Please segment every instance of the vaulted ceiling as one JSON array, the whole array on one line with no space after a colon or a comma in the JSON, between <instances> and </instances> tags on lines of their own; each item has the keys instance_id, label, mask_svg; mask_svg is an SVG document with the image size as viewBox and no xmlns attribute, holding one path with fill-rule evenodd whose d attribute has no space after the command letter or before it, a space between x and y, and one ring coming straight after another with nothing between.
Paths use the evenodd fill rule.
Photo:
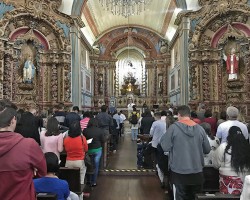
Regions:
<instances>
[{"instance_id":1,"label":"vaulted ceiling","mask_svg":"<svg viewBox=\"0 0 250 200\"><path fill-rule=\"evenodd\" d=\"M82 30L88 41L92 44L100 38L106 33L118 28L131 26L143 28L159 35L159 36L168 40L171 40L177 28L174 24L175 19L178 13L183 9L198 9L199 7L197 2L201 0L150 0L150 3L146 7L145 11L141 12L140 15L136 15L126 18L122 16L113 15L110 11L108 11L101 5L100 0L62 0L62 9L67 14L75 15L73 10L78 10L81 12L79 14L86 26Z\"/></svg>"},{"instance_id":2,"label":"vaulted ceiling","mask_svg":"<svg viewBox=\"0 0 250 200\"><path fill-rule=\"evenodd\" d=\"M87 17L88 23L94 31L94 35L97 37L108 31L108 30L123 26L134 25L143 27L147 29L150 29L164 36L165 34L173 13L176 7L175 0L153 0L146 6L146 10L142 12L138 15L130 16L126 18L122 16L113 15L110 11L105 10L105 9L98 0L89 0L86 5L83 11L84 16Z\"/></svg>"}]
</instances>

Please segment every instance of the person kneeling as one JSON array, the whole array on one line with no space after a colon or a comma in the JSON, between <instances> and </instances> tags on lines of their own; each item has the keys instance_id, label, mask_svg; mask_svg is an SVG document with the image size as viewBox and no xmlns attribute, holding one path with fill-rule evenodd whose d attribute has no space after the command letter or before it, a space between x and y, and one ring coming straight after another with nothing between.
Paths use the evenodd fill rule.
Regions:
<instances>
[{"instance_id":1,"label":"person kneeling","mask_svg":"<svg viewBox=\"0 0 250 200\"><path fill-rule=\"evenodd\" d=\"M57 194L57 199L60 200L66 200L64 199L71 200L79 200L79 199L78 195L70 191L69 188L67 181L59 179L55 174L59 171L59 162L58 158L56 154L52 152L47 152L46 154L45 152L45 157L47 165L47 175L44 177L32 180L34 181L34 183L35 189L37 193L52 193Z\"/></svg>"}]
</instances>

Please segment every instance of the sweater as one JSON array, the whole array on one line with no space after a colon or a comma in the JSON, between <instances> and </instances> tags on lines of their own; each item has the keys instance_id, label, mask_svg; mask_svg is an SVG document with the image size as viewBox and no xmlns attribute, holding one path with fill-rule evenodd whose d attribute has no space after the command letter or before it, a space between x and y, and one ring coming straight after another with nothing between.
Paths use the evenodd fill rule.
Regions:
<instances>
[{"instance_id":1,"label":"sweater","mask_svg":"<svg viewBox=\"0 0 250 200\"><path fill-rule=\"evenodd\" d=\"M70 161L79 160L84 160L85 156L85 152L89 151L88 150L88 145L85 136L81 136L83 135L73 138L69 136L64 139L64 144L65 150L67 154L66 160L72 160Z\"/></svg>"},{"instance_id":2,"label":"sweater","mask_svg":"<svg viewBox=\"0 0 250 200\"><path fill-rule=\"evenodd\" d=\"M57 155L59 160L60 160L60 152L64 151L63 150L63 134L49 136L45 136L46 132L46 130L43 130L40 134L41 147L44 153L48 152L52 152L56 154Z\"/></svg>"},{"instance_id":3,"label":"sweater","mask_svg":"<svg viewBox=\"0 0 250 200\"><path fill-rule=\"evenodd\" d=\"M35 168L38 176L45 176L47 172L46 163L43 153L38 145L34 139L29 138L25 138L18 133L10 132L0 132L0 200L12 200L16 199L25 200L36 200L34 186L32 178L33 179Z\"/></svg>"},{"instance_id":4,"label":"sweater","mask_svg":"<svg viewBox=\"0 0 250 200\"><path fill-rule=\"evenodd\" d=\"M162 137L160 143L164 152L169 152L169 166L172 171L179 174L192 174L199 173L203 171L204 163L204 159L203 154L207 154L210 152L211 148L204 129L200 126L191 120L182 120L177 122L176 122L169 127L166 132Z\"/></svg>"},{"instance_id":5,"label":"sweater","mask_svg":"<svg viewBox=\"0 0 250 200\"><path fill-rule=\"evenodd\" d=\"M105 141L105 137L104 136L105 134L103 130L97 127L91 127L84 129L83 134L86 138L87 140L93 138L92 142L89 144L88 145L89 150L101 148L103 145Z\"/></svg>"}]
</instances>

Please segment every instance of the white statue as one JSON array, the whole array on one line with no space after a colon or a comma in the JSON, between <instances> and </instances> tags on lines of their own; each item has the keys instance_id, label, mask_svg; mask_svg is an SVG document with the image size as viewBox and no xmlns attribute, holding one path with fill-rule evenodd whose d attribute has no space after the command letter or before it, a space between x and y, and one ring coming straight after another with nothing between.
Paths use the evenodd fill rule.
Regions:
<instances>
[{"instance_id":1,"label":"white statue","mask_svg":"<svg viewBox=\"0 0 250 200\"><path fill-rule=\"evenodd\" d=\"M33 79L35 75L35 67L32 61L31 56L29 56L24 65L23 70L23 82L26 83L32 83Z\"/></svg>"}]
</instances>

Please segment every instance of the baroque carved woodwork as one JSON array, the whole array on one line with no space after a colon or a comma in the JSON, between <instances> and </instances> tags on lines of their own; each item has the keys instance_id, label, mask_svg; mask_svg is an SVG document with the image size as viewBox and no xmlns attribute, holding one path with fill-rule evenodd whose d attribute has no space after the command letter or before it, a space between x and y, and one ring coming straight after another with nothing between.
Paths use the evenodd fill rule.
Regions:
<instances>
[{"instance_id":1,"label":"baroque carved woodwork","mask_svg":"<svg viewBox=\"0 0 250 200\"><path fill-rule=\"evenodd\" d=\"M1 34L0 44L0 98L7 98L13 101L20 107L25 107L31 104L36 105L41 111L60 102L64 103L67 106L71 105L70 99L71 97L71 47L69 35L69 30L73 23L72 19L66 15L59 12L58 9L62 2L57 0L22 0L16 1L8 0L4 0L2 6L5 6L6 11L2 11L2 18L0 18L0 36ZM32 80L24 81L24 72L25 62L28 60L28 56L31 61L33 68Z\"/></svg>"},{"instance_id":2,"label":"baroque carved woodwork","mask_svg":"<svg viewBox=\"0 0 250 200\"><path fill-rule=\"evenodd\" d=\"M121 93L122 85L119 85L119 75L116 71L117 56L127 49L136 49L144 54L145 62L145 69L142 73L142 85L139 92L134 95L134 101L139 107L143 107L144 100L150 108L155 104L159 104L162 108L168 101L168 82L167 78L168 74L167 70L170 65L170 56L167 42L158 35L149 30L144 29L140 27L125 27L119 28L106 33L95 42L91 57L90 56L91 66L94 72L94 91L95 95L94 100L94 106L97 107L106 102L110 96L114 96L116 99L116 106L122 108L127 107L127 93ZM151 67L155 66L153 73L149 76L148 74ZM152 84L148 84L149 79L147 78L152 76ZM161 83L163 88L158 87ZM152 91L149 95L148 91Z\"/></svg>"},{"instance_id":3,"label":"baroque carved woodwork","mask_svg":"<svg viewBox=\"0 0 250 200\"><path fill-rule=\"evenodd\" d=\"M249 48L249 44L250 30L247 24L250 18L250 8L249 1L245 0L223 0L219 1L215 0L211 0L205 1L199 0L200 9L193 12L186 11L179 14L175 23L180 24L182 17L189 17L191 28L189 40L189 56L190 66L189 71L190 77L190 105L193 106L198 103L203 102L215 111L220 111L229 105L234 105L238 107L241 112L245 115L246 119L250 120L249 105L249 98L250 94L249 85L249 57L250 53ZM229 80L226 68L226 64L224 56L229 54L232 48L236 49L236 54L239 58L239 69L237 79L233 80Z\"/></svg>"}]
</instances>

